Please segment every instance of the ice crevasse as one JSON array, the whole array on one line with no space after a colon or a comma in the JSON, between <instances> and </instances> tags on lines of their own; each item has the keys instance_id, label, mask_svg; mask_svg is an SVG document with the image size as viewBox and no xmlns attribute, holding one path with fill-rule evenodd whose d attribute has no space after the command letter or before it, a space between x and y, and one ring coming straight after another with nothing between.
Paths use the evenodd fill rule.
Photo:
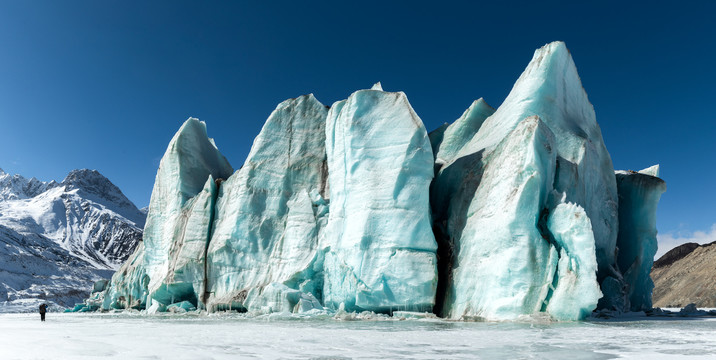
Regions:
<instances>
[{"instance_id":1,"label":"ice crevasse","mask_svg":"<svg viewBox=\"0 0 716 360\"><path fill-rule=\"evenodd\" d=\"M480 97L457 120L428 133L403 92L384 92L380 83L327 107L310 94L284 101L272 112L255 141L243 166L235 172L206 133L205 123L189 118L173 138L161 162L152 195L143 243L101 291L96 291L88 301L100 309L137 308L153 311L233 310L263 313L338 309L390 313L397 310L428 311L450 319L508 320L543 312L558 320L581 320L597 308L617 312L651 308L650 272L656 247L655 211L665 186L654 167L641 172L615 172L594 113L565 43L555 42L538 49L503 104L495 110Z\"/></svg>"}]
</instances>

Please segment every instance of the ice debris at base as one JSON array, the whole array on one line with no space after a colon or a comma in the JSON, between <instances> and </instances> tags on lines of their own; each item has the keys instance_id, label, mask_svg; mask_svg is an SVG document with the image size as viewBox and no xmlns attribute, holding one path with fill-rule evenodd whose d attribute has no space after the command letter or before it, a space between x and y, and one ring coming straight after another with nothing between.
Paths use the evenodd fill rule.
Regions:
<instances>
[{"instance_id":1,"label":"ice debris at base","mask_svg":"<svg viewBox=\"0 0 716 360\"><path fill-rule=\"evenodd\" d=\"M334 314L336 318L349 320L361 314L431 317L426 312L453 319L500 320L539 319L575 320L587 317L595 308L607 314L650 309L651 284L649 274L655 250L655 209L664 186L655 167L636 173L615 173L594 114L565 43L553 42L538 50L502 105L496 111L479 98L455 122L428 133L403 92L385 92L379 83L327 108L310 94L282 102L268 118L242 168L234 173L207 134L205 124L189 118L171 142L160 165L150 205L144 241L102 292L95 292L85 305L102 309L147 309L149 313L197 308L211 312L230 310L269 316Z\"/></svg>"},{"instance_id":2,"label":"ice debris at base","mask_svg":"<svg viewBox=\"0 0 716 360\"><path fill-rule=\"evenodd\" d=\"M704 308L700 309L696 307L696 304L691 303L682 308L651 308L647 310L622 312L608 309L598 309L591 314L591 319L596 320L604 320L602 319L620 321L630 319L637 319L645 317L690 317L694 318L705 317L716 317L716 309L710 308Z\"/></svg>"},{"instance_id":3,"label":"ice debris at base","mask_svg":"<svg viewBox=\"0 0 716 360\"><path fill-rule=\"evenodd\" d=\"M166 307L166 311L168 312L179 313L183 313L196 310L196 307L190 302L185 300L180 302L171 304Z\"/></svg>"}]
</instances>

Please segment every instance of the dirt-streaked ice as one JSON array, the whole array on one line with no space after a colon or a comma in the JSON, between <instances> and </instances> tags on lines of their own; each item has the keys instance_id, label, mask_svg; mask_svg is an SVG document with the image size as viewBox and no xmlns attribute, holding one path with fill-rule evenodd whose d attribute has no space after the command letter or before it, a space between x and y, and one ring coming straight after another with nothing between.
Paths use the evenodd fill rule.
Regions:
<instances>
[{"instance_id":1,"label":"dirt-streaked ice","mask_svg":"<svg viewBox=\"0 0 716 360\"><path fill-rule=\"evenodd\" d=\"M423 124L402 92L384 92L377 83L373 89L356 91L346 100L335 103L328 114L326 129L326 147L330 188L330 210L326 234L326 245L330 248L325 256L324 299L326 305L336 308L342 304L349 310L389 311L393 309L432 310L437 283L436 243L431 228L429 201L429 188L433 175L433 156L428 136Z\"/></svg>"},{"instance_id":2,"label":"dirt-streaked ice","mask_svg":"<svg viewBox=\"0 0 716 360\"><path fill-rule=\"evenodd\" d=\"M142 243L124 265L115 273L105 294L96 300L102 300L101 308L143 308L151 306L153 300L158 301L162 307L185 300L193 300L195 304L202 297L196 295L195 288L200 288L204 280L203 267L203 250L207 243L213 218L213 179L224 179L231 175L233 169L217 148L213 140L208 137L205 123L191 117L182 126L172 139L160 163L151 197Z\"/></svg>"},{"instance_id":3,"label":"dirt-streaked ice","mask_svg":"<svg viewBox=\"0 0 716 360\"><path fill-rule=\"evenodd\" d=\"M436 231L441 245L441 285L445 297L438 310L450 318L479 317L491 319L513 319L523 314L544 311L559 319L579 319L595 308L601 295L598 280L611 277L621 280L615 257L618 218L616 186L611 159L604 145L593 109L582 86L573 61L563 42L553 42L538 50L502 105L482 122L476 120L472 131L449 131L463 120L445 129L440 142L434 134L437 176L432 188L432 197ZM444 144L465 144L451 156L440 156ZM547 220L562 230L567 237L551 235ZM572 211L554 212L561 205L576 204ZM581 229L582 233L564 232L569 228ZM567 288L558 283L572 281ZM612 304L622 310L624 304Z\"/></svg>"},{"instance_id":4,"label":"dirt-streaked ice","mask_svg":"<svg viewBox=\"0 0 716 360\"><path fill-rule=\"evenodd\" d=\"M142 246L114 276L107 290L93 294L93 302L105 308L148 308L152 312L194 307L211 311L234 309L256 313L315 313L325 307L340 311L430 311L452 319L512 320L537 314L560 320L581 320L597 308L616 312L648 309L651 288L648 275L655 248L655 208L664 186L655 167L639 175L615 174L592 108L565 43L555 42L538 49L503 104L496 111L479 98L453 123L428 134L403 92L385 92L379 83L327 108L310 94L282 102L267 120L242 168L235 173L206 134L206 126L194 118L187 121L171 142L158 170Z\"/></svg>"},{"instance_id":5,"label":"dirt-streaked ice","mask_svg":"<svg viewBox=\"0 0 716 360\"><path fill-rule=\"evenodd\" d=\"M252 311L269 312L300 310L314 304L313 299L322 297L322 253L318 248L327 217L327 168L325 150L325 120L328 109L311 94L282 102L271 114L256 139L244 165L221 185L216 207L216 218L207 257L208 262L207 275L210 309L236 308Z\"/></svg>"}]
</instances>

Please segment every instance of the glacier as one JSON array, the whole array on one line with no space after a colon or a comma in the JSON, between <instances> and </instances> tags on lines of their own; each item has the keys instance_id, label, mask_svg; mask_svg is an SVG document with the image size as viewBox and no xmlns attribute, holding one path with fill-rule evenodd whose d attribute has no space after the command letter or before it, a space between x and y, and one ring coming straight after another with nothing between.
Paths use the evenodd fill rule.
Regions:
<instances>
[{"instance_id":1,"label":"glacier","mask_svg":"<svg viewBox=\"0 0 716 360\"><path fill-rule=\"evenodd\" d=\"M652 308L652 293L654 286L650 274L657 249L656 224L656 212L658 203L661 196L666 190L666 183L659 177L659 165L636 172L632 171L616 171L616 175L619 197L619 230L617 242L619 251L617 260L628 287L625 295L628 300L628 308L632 311L644 311Z\"/></svg>"},{"instance_id":2,"label":"glacier","mask_svg":"<svg viewBox=\"0 0 716 360\"><path fill-rule=\"evenodd\" d=\"M346 100L335 103L327 115L326 128L326 148L330 189L330 211L325 237L329 250L325 255L324 302L334 308L343 304L346 310L388 311L392 309L431 311L434 303L437 280L436 242L431 227L429 204L429 188L433 175L433 156L427 132L403 92L384 92L378 82L372 89L356 91Z\"/></svg>"},{"instance_id":3,"label":"glacier","mask_svg":"<svg viewBox=\"0 0 716 360\"><path fill-rule=\"evenodd\" d=\"M496 110L480 97L456 120L429 133L403 92L386 92L379 83L325 107L311 94L284 101L269 115L241 169L234 171L207 134L204 122L188 119L170 142L157 173L142 244L105 287L100 285L87 304L103 310L130 308L158 311L231 310L254 313L334 311L391 313L395 311L431 312L449 319L513 320L525 315L544 314L556 320L582 320L597 309L618 312L650 309L652 285L649 276L656 244L655 210L665 186L654 166L638 174L615 172L592 106L582 86L574 61L563 42L553 42L537 50L504 102Z\"/></svg>"},{"instance_id":4,"label":"glacier","mask_svg":"<svg viewBox=\"0 0 716 360\"><path fill-rule=\"evenodd\" d=\"M582 86L573 61L564 43L555 42L538 49L502 105L471 132L453 132L460 140L445 138L451 127L446 129L441 142L435 141L439 153L443 142L464 143L462 148L446 159L436 158L437 175L433 188L433 204L441 246L446 247L444 283L445 295L440 312L449 318L478 317L493 319L509 319L518 314L531 313L544 310L559 319L578 319L593 309L601 295L597 282L610 277L621 279L615 257L617 230L617 190L611 159L604 145L593 109ZM547 225L555 210L560 205L576 204L586 216L571 216L576 222L562 227L578 227L593 234L595 262L590 256L591 248L565 247ZM589 291L571 305L583 310L574 311L575 316L563 316L550 311L550 302L559 301L559 283L573 272L558 269L561 262L577 262L582 273L597 291ZM560 240L571 242L587 234L572 234L572 238Z\"/></svg>"},{"instance_id":5,"label":"glacier","mask_svg":"<svg viewBox=\"0 0 716 360\"><path fill-rule=\"evenodd\" d=\"M221 185L216 206L216 217L207 256L208 303L211 309L237 309L266 312L279 311L291 311L298 306L302 309L321 297L321 263L323 257L319 242L326 224L328 207L326 200L328 189L328 178L325 150L325 123L328 109L311 94L282 102L272 113L254 142L245 164Z\"/></svg>"},{"instance_id":6,"label":"glacier","mask_svg":"<svg viewBox=\"0 0 716 360\"><path fill-rule=\"evenodd\" d=\"M122 309L127 308L144 309L152 306L154 300L162 310L176 302L191 301L198 307L197 291L202 296L201 289L205 287L204 260L213 218L216 187L213 179L224 179L231 175L233 168L218 150L213 140L208 137L205 123L190 117L172 138L159 166L151 198L142 242L134 253L112 277L110 285L104 292L94 294L88 301L88 307L98 306L103 309Z\"/></svg>"},{"instance_id":7,"label":"glacier","mask_svg":"<svg viewBox=\"0 0 716 360\"><path fill-rule=\"evenodd\" d=\"M175 271L182 270L169 267L177 264L172 259L182 253L189 257L191 250L182 251L184 247L196 245L192 242L200 241L197 236L204 238L204 244L208 243L211 215L214 208L203 206L195 197L199 194L205 198L204 194L213 188L207 183L210 175L213 179L226 179L234 170L217 148L213 140L208 138L205 123L191 117L182 126L172 139L165 154L161 160L150 202L143 240L145 250L142 266L149 277L148 291L160 296L180 298L190 294L185 288L194 281L173 281ZM196 228L187 227L187 223L192 223ZM194 206L200 208L195 211ZM185 236L191 237L185 240Z\"/></svg>"}]
</instances>

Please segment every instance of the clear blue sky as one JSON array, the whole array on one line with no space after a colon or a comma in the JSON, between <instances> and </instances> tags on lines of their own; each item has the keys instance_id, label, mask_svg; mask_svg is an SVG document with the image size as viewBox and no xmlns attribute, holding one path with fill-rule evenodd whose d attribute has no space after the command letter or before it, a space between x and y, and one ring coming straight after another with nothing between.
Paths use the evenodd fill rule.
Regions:
<instances>
[{"instance_id":1,"label":"clear blue sky","mask_svg":"<svg viewBox=\"0 0 716 360\"><path fill-rule=\"evenodd\" d=\"M60 180L75 167L97 169L119 186L140 208L148 204L158 163L172 135L189 115L206 121L210 135L235 168L240 167L265 119L281 100L312 92L326 105L381 80L386 91L404 91L429 130L457 118L474 99L482 96L494 107L499 106L537 48L554 40L564 40L572 53L602 129L605 142L617 169L639 169L659 163L668 186L658 209L658 228L663 235L688 238L698 231L709 233L716 222L716 89L716 7L713 2L651 2L642 6L601 0L592 4L493 1L483 3L363 1L359 2L281 2L89 1L0 1L0 169L45 180Z\"/></svg>"}]
</instances>

